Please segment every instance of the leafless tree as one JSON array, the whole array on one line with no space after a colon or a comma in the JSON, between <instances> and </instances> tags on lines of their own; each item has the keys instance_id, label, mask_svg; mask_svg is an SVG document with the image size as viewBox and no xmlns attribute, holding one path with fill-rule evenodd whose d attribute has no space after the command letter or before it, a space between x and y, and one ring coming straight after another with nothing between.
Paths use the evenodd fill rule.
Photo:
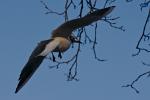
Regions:
<instances>
[{"instance_id":1,"label":"leafless tree","mask_svg":"<svg viewBox=\"0 0 150 100\"><path fill-rule=\"evenodd\" d=\"M64 3L65 1L64 11L60 12L54 11L49 8L47 3L43 1L41 1L41 2L46 10L47 10L45 14L55 14L60 16L64 16L65 21L67 21L69 18L68 13L70 13L69 10L72 6L74 11L75 10L76 10L77 5L80 9L79 8L79 13L75 16L78 18L82 17L83 16L83 12L84 8L90 9L88 13L92 12L100 8L96 8L96 3L97 5L98 0L78 0L78 3L75 3L75 0L65 0ZM79 80L76 78L77 74L78 62L78 57L80 53L81 48L81 44L80 42L77 47L77 49L74 55L72 55L72 57L65 61L59 62L61 61L56 61L56 65L50 66L50 68L58 68L63 64L71 64L68 72L67 77L68 81L75 80ZM107 61L104 59L100 59L97 55L96 51L97 37L96 39L97 32L97 28L98 26L96 22L93 26L92 24L91 27L94 27L94 30L93 30L95 34L94 35L94 39L90 38L90 37L87 32L85 27L81 28L76 31L77 35L77 36L79 39L80 40L84 40L84 42L82 42L82 44L86 44L88 43L92 44L93 51L94 57L96 60L101 61ZM110 17L106 17L102 19L102 20L109 24L112 28L115 28L120 30L125 31L123 27L124 26L116 26L116 24L117 23L113 22L121 17L113 17L115 18ZM116 0L106 0L103 7L107 7L105 6L110 5ZM51 58L48 59L52 60Z\"/></svg>"},{"instance_id":2,"label":"leafless tree","mask_svg":"<svg viewBox=\"0 0 150 100\"><path fill-rule=\"evenodd\" d=\"M150 26L149 28L150 20L150 9L149 4L150 6L150 0L141 0L141 4L140 2L139 7L141 8L141 12L143 10L147 10L147 18L146 16L145 21L143 27L142 32L140 32L141 35L137 43L136 48L136 49L139 51L131 56L138 56L142 51L145 52L150 53L150 49L146 47L139 45L143 43L143 41L148 44L149 47L150 45ZM134 80L129 84L122 86L123 87L129 87L133 89L133 91L134 89L136 93L139 93L139 90L134 86L142 77L147 76L149 77L150 75L150 70L147 71L143 73L138 75L136 79ZM143 61L142 60L142 64L145 66L150 66L150 64L148 64ZM136 0L134 0L126 0L126 2L129 2L127 3L132 2Z\"/></svg>"},{"instance_id":3,"label":"leafless tree","mask_svg":"<svg viewBox=\"0 0 150 100\"><path fill-rule=\"evenodd\" d=\"M107 60L105 59L100 59L97 55L96 51L97 39L97 27L99 27L97 23L95 23L90 26L91 27L93 27L94 34L94 38L91 38L88 34L86 27L81 28L76 31L77 35L76 35L79 39L80 40L84 42L78 44L75 52L73 56L67 60L63 61L57 61L56 59L56 65L50 66L50 68L59 68L61 65L66 64L70 66L68 70L67 79L68 81L77 80L79 80L75 77L77 77L77 72L79 55L81 50L81 44L88 44L88 43L92 44L92 48L94 57L97 61L101 61L102 62ZM45 1L43 0L41 3L45 9L46 10L45 14L55 14L59 16L64 16L64 21L70 20L69 19L69 17L70 9L73 8L73 10L78 10L78 12L75 17L75 18L79 18L83 16L84 16L84 10L85 8L88 9L88 13L92 12L98 9L97 7L97 3L100 2L104 5L102 7L104 8L111 5L115 5L115 3L117 0L81 0L65 0L64 6L64 10L62 12L58 12L51 9ZM143 31L138 33L142 34L141 35L137 43L138 44L134 47L139 51L131 56L137 56L141 53L140 52L144 51L148 53L150 52L150 49L144 48L146 47L141 47L141 45L142 41L147 42L149 42L150 38L150 28L148 28L149 21L150 17L150 10L149 6L150 4L150 0L141 0L141 2L138 6L140 7L141 11L146 10L147 10L147 16L145 19L145 23L143 26ZM113 28L118 29L121 31L125 31L124 27L118 25L119 23L114 22L120 18L119 16L110 16L102 19L102 21L106 22L110 26ZM135 90L137 94L140 91L134 87L134 84L140 80L141 78L142 77L146 75L150 76L150 70L139 75L136 79L131 82L131 84L124 85L123 87L129 87ZM125 0L127 4L128 3L132 3L137 0ZM148 64L144 62L142 62L143 65L150 66L150 64ZM52 59L51 57L47 58L52 61ZM150 42L149 45L150 47ZM73 47L74 49L74 46Z\"/></svg>"}]
</instances>

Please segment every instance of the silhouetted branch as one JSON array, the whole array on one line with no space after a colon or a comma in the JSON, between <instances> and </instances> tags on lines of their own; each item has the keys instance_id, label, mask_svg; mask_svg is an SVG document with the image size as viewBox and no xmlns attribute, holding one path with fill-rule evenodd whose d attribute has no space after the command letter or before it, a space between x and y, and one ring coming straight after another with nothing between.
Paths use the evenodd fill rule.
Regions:
<instances>
[{"instance_id":1,"label":"silhouetted branch","mask_svg":"<svg viewBox=\"0 0 150 100\"><path fill-rule=\"evenodd\" d=\"M150 74L150 71L148 71L144 73L139 75L138 76L136 79L131 82L131 84L124 85L121 87L129 87L133 89L136 93L139 93L139 90L134 86L142 77L147 75L149 78Z\"/></svg>"},{"instance_id":2,"label":"silhouetted branch","mask_svg":"<svg viewBox=\"0 0 150 100\"><path fill-rule=\"evenodd\" d=\"M81 43L80 44L79 42L78 47L75 57L76 55L75 60L69 69L69 72L67 76L68 77L68 81L70 81L74 80L78 81L77 77L76 79L77 74L78 62L78 57L80 49ZM78 32L79 36L79 41L81 41L81 37L83 32L83 29L82 29L78 31L79 33ZM73 67L74 69L74 75L73 72Z\"/></svg>"},{"instance_id":3,"label":"silhouetted branch","mask_svg":"<svg viewBox=\"0 0 150 100\"><path fill-rule=\"evenodd\" d=\"M80 47L81 43L78 43L78 45L75 55L69 59L65 61L60 62L60 61L55 60L57 61L55 61L56 65L49 66L49 68L59 68L59 66L62 66L60 65L65 64L72 63L69 69L69 71L67 75L66 73L67 77L67 80L70 81L74 80L78 81L77 77L76 79L77 74L78 60L78 56L80 51ZM79 30L78 31L79 37L78 35L79 38L79 42L81 40L81 36L83 32L83 29L82 28ZM52 61L54 60L51 58L47 58L50 59Z\"/></svg>"},{"instance_id":4,"label":"silhouetted branch","mask_svg":"<svg viewBox=\"0 0 150 100\"><path fill-rule=\"evenodd\" d=\"M146 63L142 61L142 64L146 66L150 66L150 64Z\"/></svg>"},{"instance_id":5,"label":"silhouetted branch","mask_svg":"<svg viewBox=\"0 0 150 100\"><path fill-rule=\"evenodd\" d=\"M80 5L79 16L80 17L82 17L83 9L84 5L83 0L80 0L79 7Z\"/></svg>"},{"instance_id":6,"label":"silhouetted branch","mask_svg":"<svg viewBox=\"0 0 150 100\"><path fill-rule=\"evenodd\" d=\"M144 39L144 41L149 40L150 37L149 32L147 35L145 31L146 31L146 28L150 18L150 8L149 11L144 25L142 34L136 46L136 49L139 51L137 53L132 55L132 56L136 56L140 54L139 53L142 51L150 52L150 50L149 50L145 48L140 47L140 43L142 42L142 39Z\"/></svg>"},{"instance_id":7,"label":"silhouetted branch","mask_svg":"<svg viewBox=\"0 0 150 100\"><path fill-rule=\"evenodd\" d=\"M81 18L83 15L83 8L86 7L89 9L89 13L90 13L98 9L97 7L96 9L96 5L98 1L99 0L79 0L79 4L77 4L73 1L75 0L65 0L64 11L60 12L62 13L56 12L54 11L49 8L47 4L43 1L41 1L42 5L44 5L44 7L47 11L46 14L49 14L50 13L62 16L64 16L65 21L67 21L69 16L68 17L69 9L71 6L72 5L74 9L72 10L75 10L78 5L79 9L79 14L78 12L77 17ZM65 61L57 61L57 58L55 62L56 65L49 66L49 68L59 68L61 65L66 64L70 64L69 71L67 75L66 73L67 77L68 82L69 81L74 80L79 80L75 77L77 76L78 60L78 56L80 51L80 47L81 43L77 44L77 49L75 53L72 57ZM95 25L91 25L92 27L94 26L94 39L91 38L88 34L85 27L83 27L79 29L75 32L77 32L77 36L81 42L81 40L84 40L84 44L87 44L87 40L90 42L88 43L92 43L92 48L94 55L95 59L99 61L106 61L102 59L100 59L97 55L96 51L97 37L97 22ZM109 23L109 25L113 28L119 29L123 31L124 31L123 26L117 27L118 26L114 26L117 24L111 21L113 21L119 19L119 17L113 18L107 17L103 19L105 22ZM105 5L105 6L112 3L116 1L117 0L106 0ZM54 60L52 58L47 58L52 61ZM85 37L82 36L83 33Z\"/></svg>"},{"instance_id":8,"label":"silhouetted branch","mask_svg":"<svg viewBox=\"0 0 150 100\"><path fill-rule=\"evenodd\" d=\"M149 3L150 5L150 0L149 1L145 0L144 2L140 4L141 10L141 12L143 8L148 7Z\"/></svg>"},{"instance_id":9,"label":"silhouetted branch","mask_svg":"<svg viewBox=\"0 0 150 100\"><path fill-rule=\"evenodd\" d=\"M52 14L63 15L64 15L65 21L69 20L68 19L68 10L72 4L75 10L76 6L73 0L66 0L65 3L65 7L63 12L59 12L51 10L44 1L40 1L44 6L44 8L48 11L44 14L54 13Z\"/></svg>"},{"instance_id":10,"label":"silhouetted branch","mask_svg":"<svg viewBox=\"0 0 150 100\"><path fill-rule=\"evenodd\" d=\"M143 8L148 7L149 3L150 5L150 0L142 0L144 1L141 0L142 3L139 4L141 8L141 12ZM133 0L126 0L126 2L131 2L135 0Z\"/></svg>"},{"instance_id":11,"label":"silhouetted branch","mask_svg":"<svg viewBox=\"0 0 150 100\"><path fill-rule=\"evenodd\" d=\"M134 0L126 0L126 2L132 2Z\"/></svg>"},{"instance_id":12,"label":"silhouetted branch","mask_svg":"<svg viewBox=\"0 0 150 100\"><path fill-rule=\"evenodd\" d=\"M97 24L96 22L95 27L94 32L95 30L94 35L93 50L94 56L96 60L101 61L106 61L106 60L98 58L96 53L96 49L97 39Z\"/></svg>"},{"instance_id":13,"label":"silhouetted branch","mask_svg":"<svg viewBox=\"0 0 150 100\"><path fill-rule=\"evenodd\" d=\"M44 14L48 14L51 13L59 15L62 15L66 12L61 12L61 13L51 10L44 1L40 1L44 6L44 8L48 11Z\"/></svg>"},{"instance_id":14,"label":"silhouetted branch","mask_svg":"<svg viewBox=\"0 0 150 100\"><path fill-rule=\"evenodd\" d=\"M142 40L145 42L149 40L150 38L150 32L148 33L146 33L146 29L148 26L148 25L150 18L150 10L149 8L148 14L145 21L143 28L142 34L136 46L137 51L138 49L137 53L136 53L131 56L136 56L140 54L141 51L144 51L148 53L150 52L150 50L146 48L142 47L140 47L140 45L142 42ZM145 72L137 76L137 78L130 83L132 84L128 84L121 87L129 87L133 89L136 93L139 93L139 91L134 85L143 77L147 75L148 76L150 76L150 71L146 71L148 72ZM150 0L148 1L144 0L144 2L140 4L141 10L145 7L148 7L148 5L150 2ZM146 66L150 66L150 64L148 64L144 62L141 63ZM132 0L125 0L128 2L134 1Z\"/></svg>"},{"instance_id":15,"label":"silhouetted branch","mask_svg":"<svg viewBox=\"0 0 150 100\"><path fill-rule=\"evenodd\" d=\"M104 5L104 9L107 5L109 5L116 1L117 0L106 0Z\"/></svg>"},{"instance_id":16,"label":"silhouetted branch","mask_svg":"<svg viewBox=\"0 0 150 100\"><path fill-rule=\"evenodd\" d=\"M95 8L97 1L97 0L92 1L94 0L86 0L87 7L91 10L89 11L93 11L94 9L98 9L96 8Z\"/></svg>"},{"instance_id":17,"label":"silhouetted branch","mask_svg":"<svg viewBox=\"0 0 150 100\"><path fill-rule=\"evenodd\" d=\"M94 42L87 33L86 30L85 26L83 29L85 35L84 40L84 44L87 44L87 39L89 42L90 43Z\"/></svg>"},{"instance_id":18,"label":"silhouetted branch","mask_svg":"<svg viewBox=\"0 0 150 100\"><path fill-rule=\"evenodd\" d=\"M103 20L109 24L112 28L118 29L122 31L126 31L125 30L123 26L116 26L117 23L113 22L111 22L120 18L121 17L109 18L111 17L106 17L101 20Z\"/></svg>"}]
</instances>

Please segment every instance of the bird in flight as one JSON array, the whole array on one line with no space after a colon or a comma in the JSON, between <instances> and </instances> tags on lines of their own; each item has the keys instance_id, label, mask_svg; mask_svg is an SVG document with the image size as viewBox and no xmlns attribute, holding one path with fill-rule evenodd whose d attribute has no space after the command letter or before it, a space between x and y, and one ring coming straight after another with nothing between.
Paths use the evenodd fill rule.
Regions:
<instances>
[{"instance_id":1,"label":"bird in flight","mask_svg":"<svg viewBox=\"0 0 150 100\"><path fill-rule=\"evenodd\" d=\"M88 14L83 17L71 20L66 22L62 24L54 30L52 31L52 35L50 39L41 41L33 51L27 62L22 70L18 80L19 82L16 88L15 93L17 93L28 81L40 65L44 59L49 53L58 52L58 57L62 58L61 53L66 51L70 46L73 43L80 43L80 41L72 34L72 30L73 31L77 29L91 24L92 23L97 21L106 16L110 13L111 13L115 6L110 6L112 7L102 8L104 9L99 9ZM53 56L53 61L55 61L55 59Z\"/></svg>"}]
</instances>

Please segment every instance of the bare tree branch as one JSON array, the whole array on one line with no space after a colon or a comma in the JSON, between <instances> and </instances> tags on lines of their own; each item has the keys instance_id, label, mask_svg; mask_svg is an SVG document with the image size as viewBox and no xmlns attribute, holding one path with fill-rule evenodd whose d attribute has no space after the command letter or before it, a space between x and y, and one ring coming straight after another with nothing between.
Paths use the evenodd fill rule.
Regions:
<instances>
[{"instance_id":1,"label":"bare tree branch","mask_svg":"<svg viewBox=\"0 0 150 100\"><path fill-rule=\"evenodd\" d=\"M149 3L150 5L150 0L149 1L145 0L144 2L140 4L141 10L141 12L143 8L148 7Z\"/></svg>"},{"instance_id":2,"label":"bare tree branch","mask_svg":"<svg viewBox=\"0 0 150 100\"><path fill-rule=\"evenodd\" d=\"M139 93L139 90L134 86L142 77L147 75L149 78L150 74L150 71L146 71L148 72L145 72L139 75L138 76L136 79L131 82L131 84L124 85L121 87L129 87L133 89L136 93Z\"/></svg>"},{"instance_id":3,"label":"bare tree branch","mask_svg":"<svg viewBox=\"0 0 150 100\"><path fill-rule=\"evenodd\" d=\"M73 10L76 10L77 6L79 7L79 12L76 17L77 17L81 18L83 15L84 9L86 6L89 10L89 14L90 13L98 9L97 7L96 9L96 5L98 1L99 0L79 0L79 4L77 4L73 1L75 0L65 0L64 11L60 12L54 11L49 8L45 2L41 1L42 4L47 11L45 14L49 14L50 13L62 16L64 16L65 21L67 21L69 18L68 14L71 7L73 7ZM81 47L81 43L80 42L77 46L77 49L74 55L69 59L65 61L57 61L56 59L56 65L48 66L51 68L59 68L61 65L66 64L70 64L70 66L67 74L64 75L67 75L67 80L70 81L74 80L78 81L77 77L76 79L77 74L78 64L79 63L78 60L80 52ZM95 59L99 61L105 61L107 60L100 59L97 55L96 51L97 39L97 29L98 25L96 22L95 25L90 25L93 26L94 26L94 39L89 36L86 28L85 27L78 29L77 33L77 37L78 37L80 41L83 40L84 40L84 44L91 43L92 43L92 48ZM135 54L133 54L133 56L137 56L142 51L150 52L150 50L146 48L142 47L140 47L140 42L141 44L142 40L147 41L150 39L150 32L146 33L146 29L148 26L149 21L150 17L150 8L148 14L148 15L146 19L145 23L143 27L143 31L141 36L136 46L136 49L139 51ZM113 22L119 19L121 17L110 18L112 17L106 17L102 19L102 20L106 22L110 27L121 30L121 31L125 31L124 27L122 26L118 26L116 22ZM136 93L139 93L139 90L134 86L142 77L147 75L150 76L150 71L148 71L146 72L141 74L137 76L138 77L129 84L122 86L123 87L129 87L133 89ZM140 3L141 10L146 7L150 4L150 0L143 0L141 4ZM105 0L104 3L104 8L109 5L110 5L118 0ZM147 63L142 62L143 65L150 66L150 64L145 64ZM136 0L126 0L126 2L131 2ZM48 59L52 61L51 57L50 59L49 57ZM84 38L83 36L84 34ZM88 41L90 42L87 42ZM150 47L150 44L149 45Z\"/></svg>"},{"instance_id":4,"label":"bare tree branch","mask_svg":"<svg viewBox=\"0 0 150 100\"><path fill-rule=\"evenodd\" d=\"M116 1L117 0L106 0L104 5L104 9L107 5L108 4L109 5Z\"/></svg>"},{"instance_id":5,"label":"bare tree branch","mask_svg":"<svg viewBox=\"0 0 150 100\"><path fill-rule=\"evenodd\" d=\"M109 18L111 17L106 17L101 20L103 20L109 24L112 28L118 29L122 31L126 31L125 30L123 26L116 26L117 23L113 22L111 22L120 18L121 17Z\"/></svg>"},{"instance_id":6,"label":"bare tree branch","mask_svg":"<svg viewBox=\"0 0 150 100\"><path fill-rule=\"evenodd\" d=\"M146 66L150 66L150 64L146 63L142 61L142 64Z\"/></svg>"},{"instance_id":7,"label":"bare tree branch","mask_svg":"<svg viewBox=\"0 0 150 100\"><path fill-rule=\"evenodd\" d=\"M143 38L146 42L147 39L148 41L150 37L148 33L147 35L145 31L146 31L146 28L150 18L150 8L149 11L144 25L142 34L136 46L136 49L139 51L131 56L135 56L139 55L139 54L141 51L145 51L149 53L150 51L150 50L149 50L145 48L140 47L140 44Z\"/></svg>"},{"instance_id":8,"label":"bare tree branch","mask_svg":"<svg viewBox=\"0 0 150 100\"><path fill-rule=\"evenodd\" d=\"M48 11L44 14L48 14L51 13L59 15L62 15L66 12L61 12L61 13L51 10L44 1L39 1L43 4L44 8Z\"/></svg>"},{"instance_id":9,"label":"bare tree branch","mask_svg":"<svg viewBox=\"0 0 150 100\"><path fill-rule=\"evenodd\" d=\"M63 12L59 12L51 10L44 1L40 1L44 6L44 8L48 11L44 14L54 13L52 14L60 15L64 15L65 21L69 20L68 19L68 10L72 4L75 10L76 6L73 0L66 0L65 3L65 7Z\"/></svg>"},{"instance_id":10,"label":"bare tree branch","mask_svg":"<svg viewBox=\"0 0 150 100\"><path fill-rule=\"evenodd\" d=\"M98 1L99 0L79 0L79 5L75 4L74 1L75 0L65 0L65 2L64 11L63 11L60 13L56 11L51 10L48 6L44 1L41 1L42 5L44 5L44 8L48 11L44 14L48 14L50 13L62 16L64 16L65 21L67 21L69 17L68 15L69 11L69 9L72 5L74 9L75 10L78 5L79 7L79 14L78 12L77 17L79 17L79 18L83 16L83 8L86 7L89 9L89 13L90 13L98 9L97 7L96 9L96 5ZM49 66L49 68L59 68L61 65L66 64L70 64L69 70L67 75L67 79L68 81L75 80L77 81L78 79L76 78L77 74L78 62L79 51L80 52L81 43L80 42L77 46L77 49L75 54L69 59L65 61L61 61L61 62L56 60L56 62L55 60L56 65ZM95 32L94 37L94 39L91 38L88 34L85 27L78 29L77 33L77 37L78 37L80 41L83 40L84 40L84 44L88 43L86 42L88 39L89 43L92 43L92 48L94 55L95 59L99 61L105 61L107 60L100 59L97 55L96 51L97 37L97 26L98 28L97 22L94 26L94 34ZM113 22L111 22L116 20L120 18L119 17L113 18L107 17L103 19L102 20L106 22L113 28L118 29L124 31L123 26L117 27L119 26L114 26L117 24ZM117 0L106 0L104 7L105 6L109 4L111 4ZM49 57L48 59L52 61L53 61L53 59ZM84 34L85 37L83 38L82 34ZM93 28L93 25L91 25L92 26Z\"/></svg>"},{"instance_id":11,"label":"bare tree branch","mask_svg":"<svg viewBox=\"0 0 150 100\"><path fill-rule=\"evenodd\" d=\"M95 48L96 50L97 39L97 22L95 25L95 29L93 30L95 30L94 34L95 32L94 36L93 49L94 56L96 60L101 61L106 61L106 60L98 58L96 52Z\"/></svg>"}]
</instances>

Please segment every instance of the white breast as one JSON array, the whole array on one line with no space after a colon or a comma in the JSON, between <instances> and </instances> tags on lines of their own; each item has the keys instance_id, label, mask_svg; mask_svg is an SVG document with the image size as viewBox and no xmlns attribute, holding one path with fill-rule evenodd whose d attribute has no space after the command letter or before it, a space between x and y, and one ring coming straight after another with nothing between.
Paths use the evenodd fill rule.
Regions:
<instances>
[{"instance_id":1,"label":"white breast","mask_svg":"<svg viewBox=\"0 0 150 100\"><path fill-rule=\"evenodd\" d=\"M62 52L66 51L70 46L71 45L71 41L70 41L67 39L63 37L56 37L55 40L58 41L59 41L58 49ZM57 51L56 50L56 52L57 52Z\"/></svg>"},{"instance_id":2,"label":"white breast","mask_svg":"<svg viewBox=\"0 0 150 100\"><path fill-rule=\"evenodd\" d=\"M68 39L61 37L55 37L54 40L53 40L49 43L47 44L45 48L39 55L40 56L47 56L48 54L49 53L53 51L54 52L59 52L57 51L63 52L67 50L70 46L71 45L71 41L68 40Z\"/></svg>"}]
</instances>

